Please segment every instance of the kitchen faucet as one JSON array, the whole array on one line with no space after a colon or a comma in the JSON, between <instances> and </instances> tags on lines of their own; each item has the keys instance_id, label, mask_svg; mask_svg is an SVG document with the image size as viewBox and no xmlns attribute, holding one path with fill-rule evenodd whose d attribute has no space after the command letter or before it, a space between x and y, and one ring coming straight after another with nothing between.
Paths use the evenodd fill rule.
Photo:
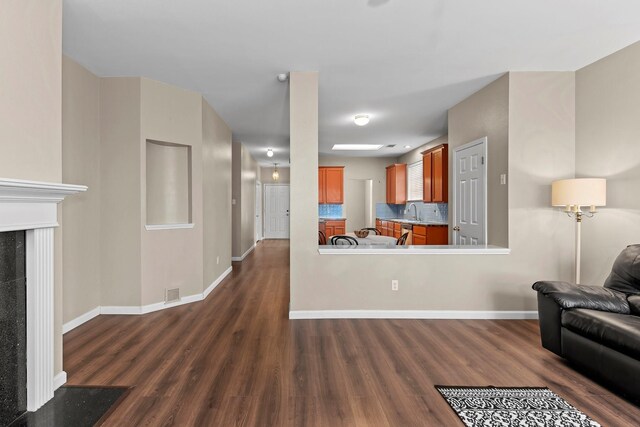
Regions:
<instances>
[{"instance_id":1,"label":"kitchen faucet","mask_svg":"<svg viewBox=\"0 0 640 427\"><path fill-rule=\"evenodd\" d=\"M415 204L416 203L410 203L409 207L405 210L405 213L409 213L409 212L412 206L413 207L415 208L415 210L414 220L419 220L418 216L417 207Z\"/></svg>"}]
</instances>

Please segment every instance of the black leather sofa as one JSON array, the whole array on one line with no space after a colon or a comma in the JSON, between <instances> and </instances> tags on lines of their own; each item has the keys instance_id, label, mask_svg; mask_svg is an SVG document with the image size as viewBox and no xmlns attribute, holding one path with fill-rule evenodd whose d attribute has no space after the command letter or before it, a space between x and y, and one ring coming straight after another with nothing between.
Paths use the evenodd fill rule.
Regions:
<instances>
[{"instance_id":1,"label":"black leather sofa","mask_svg":"<svg viewBox=\"0 0 640 427\"><path fill-rule=\"evenodd\" d=\"M603 287L576 285L563 282L539 281L532 286L537 292L540 330L543 347L570 361L579 367L591 373L635 401L640 401L640 245L630 245L615 260L612 270Z\"/></svg>"}]
</instances>

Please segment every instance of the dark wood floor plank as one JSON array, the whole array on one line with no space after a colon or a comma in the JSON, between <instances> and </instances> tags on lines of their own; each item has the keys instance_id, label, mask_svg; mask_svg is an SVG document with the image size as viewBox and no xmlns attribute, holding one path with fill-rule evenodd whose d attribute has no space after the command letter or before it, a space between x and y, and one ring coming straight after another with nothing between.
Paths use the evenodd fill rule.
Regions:
<instances>
[{"instance_id":1,"label":"dark wood floor plank","mask_svg":"<svg viewBox=\"0 0 640 427\"><path fill-rule=\"evenodd\" d=\"M206 300L142 316L100 316L64 335L65 368L71 385L125 385L135 387L107 420L107 426L402 426L454 426L462 424L435 388L436 384L448 385L547 386L606 426L632 426L640 419L640 409L572 368L568 363L540 347L537 321L415 320L289 320L289 247L287 241L264 241L243 263L234 263L234 271Z\"/></svg>"}]
</instances>

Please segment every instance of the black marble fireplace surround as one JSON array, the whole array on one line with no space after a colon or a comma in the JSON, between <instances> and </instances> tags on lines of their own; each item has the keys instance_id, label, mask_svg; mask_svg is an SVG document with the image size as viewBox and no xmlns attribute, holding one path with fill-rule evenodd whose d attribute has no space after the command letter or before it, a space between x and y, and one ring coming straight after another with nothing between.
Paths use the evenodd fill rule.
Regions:
<instances>
[{"instance_id":1,"label":"black marble fireplace surround","mask_svg":"<svg viewBox=\"0 0 640 427\"><path fill-rule=\"evenodd\" d=\"M6 426L26 411L26 306L26 270L25 231L12 231L10 232L0 232L0 426Z\"/></svg>"}]
</instances>

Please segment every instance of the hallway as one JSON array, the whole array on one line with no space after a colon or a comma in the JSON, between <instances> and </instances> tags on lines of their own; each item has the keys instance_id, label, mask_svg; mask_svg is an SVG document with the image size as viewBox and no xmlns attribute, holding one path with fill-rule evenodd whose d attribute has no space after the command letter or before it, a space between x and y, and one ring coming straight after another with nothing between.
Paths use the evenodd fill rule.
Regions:
<instances>
[{"instance_id":1,"label":"hallway","mask_svg":"<svg viewBox=\"0 0 640 427\"><path fill-rule=\"evenodd\" d=\"M540 348L536 321L414 320L288 320L289 245L287 240L265 240L241 263L234 263L232 274L203 301L141 316L101 315L64 335L64 364L71 385L126 385L134 388L106 422L111 426L237 426L457 426L460 422L433 385L547 386L607 427L630 425L640 418L640 409L582 376L552 354Z\"/></svg>"}]
</instances>

